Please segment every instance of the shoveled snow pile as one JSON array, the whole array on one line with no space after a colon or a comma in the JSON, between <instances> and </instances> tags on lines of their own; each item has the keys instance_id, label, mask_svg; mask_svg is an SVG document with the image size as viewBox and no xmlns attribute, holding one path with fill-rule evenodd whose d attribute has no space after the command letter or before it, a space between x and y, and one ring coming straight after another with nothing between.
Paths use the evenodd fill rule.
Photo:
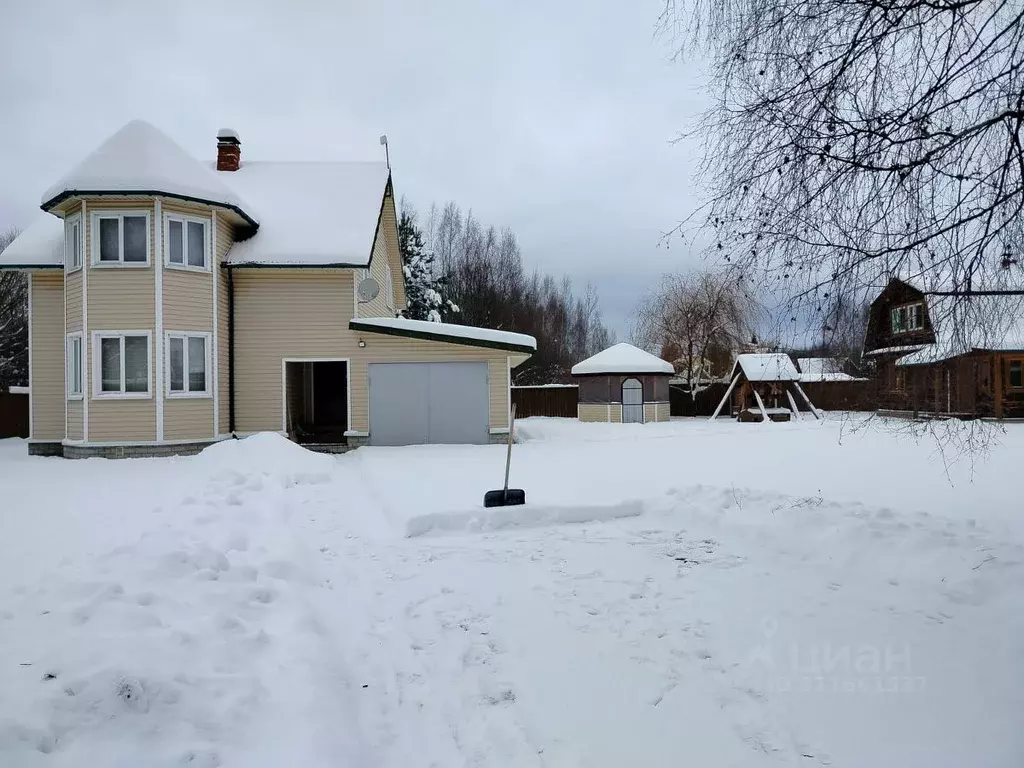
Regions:
<instances>
[{"instance_id":1,"label":"shoveled snow pile","mask_svg":"<svg viewBox=\"0 0 1024 768\"><path fill-rule=\"evenodd\" d=\"M502 446L435 446L363 449L337 458L309 453L272 434L221 443L192 458L112 461L28 458L22 441L0 441L4 536L0 537L0 766L431 766L468 765L567 766L893 766L1018 768L1024 744L1018 721L1024 706L1024 533L1014 481L1024 436L1010 424L982 465L942 464L932 444L874 427L854 432L842 421L783 423L763 430L731 421L638 425L580 424L574 420L526 419L519 423L510 479L528 492L526 507L483 511L482 492L502 482ZM966 429L988 430L980 425L949 425L947 448Z\"/></svg>"}]
</instances>

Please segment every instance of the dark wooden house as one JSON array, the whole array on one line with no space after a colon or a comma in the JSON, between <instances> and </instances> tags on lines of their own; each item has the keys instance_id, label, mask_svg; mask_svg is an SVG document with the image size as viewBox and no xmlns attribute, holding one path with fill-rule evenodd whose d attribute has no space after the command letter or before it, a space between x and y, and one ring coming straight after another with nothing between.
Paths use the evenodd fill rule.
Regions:
<instances>
[{"instance_id":1,"label":"dark wooden house","mask_svg":"<svg viewBox=\"0 0 1024 768\"><path fill-rule=\"evenodd\" d=\"M1024 295L979 293L965 297L925 291L904 280L892 279L870 306L865 339L865 359L873 360L880 408L919 416L994 417L1024 417Z\"/></svg>"}]
</instances>

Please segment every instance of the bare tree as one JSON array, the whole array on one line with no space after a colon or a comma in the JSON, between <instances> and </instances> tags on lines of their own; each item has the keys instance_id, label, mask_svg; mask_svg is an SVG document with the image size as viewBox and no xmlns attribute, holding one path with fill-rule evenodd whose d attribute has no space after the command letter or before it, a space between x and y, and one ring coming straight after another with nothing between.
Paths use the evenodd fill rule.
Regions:
<instances>
[{"instance_id":1,"label":"bare tree","mask_svg":"<svg viewBox=\"0 0 1024 768\"><path fill-rule=\"evenodd\" d=\"M663 357L674 364L678 376L685 380L684 388L693 398L713 380L728 375L734 352L751 338L761 310L754 300L729 273L703 270L689 273L664 275L659 288L639 302L631 335L635 343L647 348L660 350Z\"/></svg>"},{"instance_id":2,"label":"bare tree","mask_svg":"<svg viewBox=\"0 0 1024 768\"><path fill-rule=\"evenodd\" d=\"M28 288L26 276L20 272L0 271L0 392L6 392L11 385L28 385ZM0 233L0 254L18 236L17 229L12 229Z\"/></svg>"},{"instance_id":3,"label":"bare tree","mask_svg":"<svg viewBox=\"0 0 1024 768\"><path fill-rule=\"evenodd\" d=\"M516 384L539 384L569 381L572 365L610 345L613 336L602 323L596 291L589 285L583 296L577 296L568 277L557 280L538 271L526 273L517 238L511 230L485 226L469 211L465 213L454 203L448 203L440 211L433 205L424 227L428 247L436 253L451 297L460 309L457 322L468 325L515 331L533 335L538 341L537 353L513 372Z\"/></svg>"},{"instance_id":4,"label":"bare tree","mask_svg":"<svg viewBox=\"0 0 1024 768\"><path fill-rule=\"evenodd\" d=\"M838 287L861 286L883 274L938 277L957 296L983 288L1020 285L1024 187L1024 5L1006 0L666 0L660 26L684 55L692 44L710 55L712 84L718 98L700 129L707 148L703 172L711 196L693 222L710 226L713 250L753 279L788 282L790 296L825 306Z\"/></svg>"}]
</instances>

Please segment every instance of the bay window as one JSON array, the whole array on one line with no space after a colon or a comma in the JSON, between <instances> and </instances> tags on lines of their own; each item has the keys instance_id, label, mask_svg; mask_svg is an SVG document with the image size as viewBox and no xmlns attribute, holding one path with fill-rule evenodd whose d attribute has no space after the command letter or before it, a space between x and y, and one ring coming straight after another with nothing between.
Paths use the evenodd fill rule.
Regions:
<instances>
[{"instance_id":1,"label":"bay window","mask_svg":"<svg viewBox=\"0 0 1024 768\"><path fill-rule=\"evenodd\" d=\"M81 268L82 264L82 248L81 215L76 215L65 218L65 267L67 271L74 271Z\"/></svg>"},{"instance_id":2,"label":"bay window","mask_svg":"<svg viewBox=\"0 0 1024 768\"><path fill-rule=\"evenodd\" d=\"M211 392L209 372L210 368L210 333L177 333L167 333L167 393L169 397L208 397Z\"/></svg>"},{"instance_id":3,"label":"bay window","mask_svg":"<svg viewBox=\"0 0 1024 768\"><path fill-rule=\"evenodd\" d=\"M149 212L138 212L110 213L106 212L93 214L93 264L101 266L127 265L138 266L147 266L149 262Z\"/></svg>"},{"instance_id":4,"label":"bay window","mask_svg":"<svg viewBox=\"0 0 1024 768\"><path fill-rule=\"evenodd\" d=\"M95 332L94 337L93 353L94 363L94 397L122 397L129 398L150 397L150 333L146 331L127 331L123 332Z\"/></svg>"},{"instance_id":5,"label":"bay window","mask_svg":"<svg viewBox=\"0 0 1024 768\"><path fill-rule=\"evenodd\" d=\"M166 260L168 266L208 270L211 262L208 232L209 222L203 219L170 214L166 216L165 238Z\"/></svg>"},{"instance_id":6,"label":"bay window","mask_svg":"<svg viewBox=\"0 0 1024 768\"><path fill-rule=\"evenodd\" d=\"M83 395L83 350L81 333L73 333L66 336L66 393L67 399L80 399Z\"/></svg>"}]
</instances>

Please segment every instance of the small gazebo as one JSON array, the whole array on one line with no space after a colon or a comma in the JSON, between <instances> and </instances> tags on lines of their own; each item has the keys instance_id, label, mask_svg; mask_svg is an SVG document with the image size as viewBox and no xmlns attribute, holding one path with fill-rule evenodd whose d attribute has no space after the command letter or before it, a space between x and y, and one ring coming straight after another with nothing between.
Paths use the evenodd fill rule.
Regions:
<instances>
[{"instance_id":1,"label":"small gazebo","mask_svg":"<svg viewBox=\"0 0 1024 768\"><path fill-rule=\"evenodd\" d=\"M789 356L781 353L763 354L738 354L731 376L731 383L711 418L716 419L735 391L734 409L739 421L758 422L800 420L800 411L793 393L798 394L815 418L821 418L820 414L799 385L800 376Z\"/></svg>"},{"instance_id":2,"label":"small gazebo","mask_svg":"<svg viewBox=\"0 0 1024 768\"><path fill-rule=\"evenodd\" d=\"M619 343L573 366L571 373L579 384L578 417L580 421L602 422L641 423L670 420L669 382L675 370L671 364L628 343Z\"/></svg>"}]
</instances>

